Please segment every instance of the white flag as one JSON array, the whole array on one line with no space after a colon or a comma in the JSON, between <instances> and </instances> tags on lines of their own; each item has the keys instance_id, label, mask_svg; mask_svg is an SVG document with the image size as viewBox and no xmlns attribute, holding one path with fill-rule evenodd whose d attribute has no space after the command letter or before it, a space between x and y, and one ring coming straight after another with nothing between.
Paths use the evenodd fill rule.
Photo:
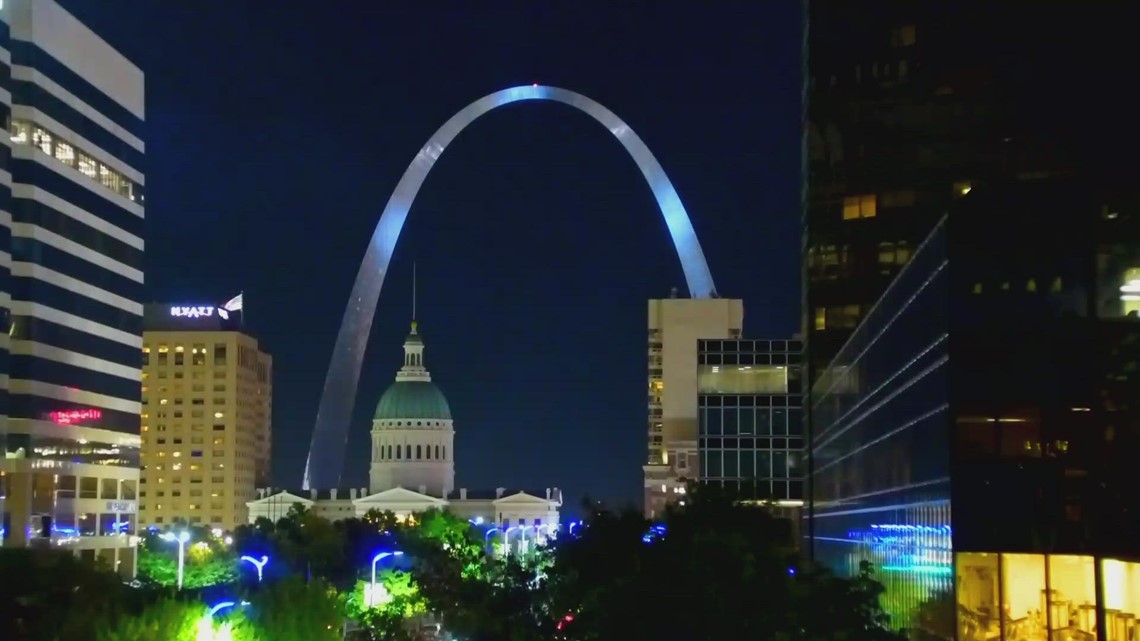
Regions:
<instances>
[{"instance_id":1,"label":"white flag","mask_svg":"<svg viewBox=\"0 0 1140 641\"><path fill-rule=\"evenodd\" d=\"M230 311L241 311L243 304L243 292L228 301L223 305L223 309Z\"/></svg>"}]
</instances>

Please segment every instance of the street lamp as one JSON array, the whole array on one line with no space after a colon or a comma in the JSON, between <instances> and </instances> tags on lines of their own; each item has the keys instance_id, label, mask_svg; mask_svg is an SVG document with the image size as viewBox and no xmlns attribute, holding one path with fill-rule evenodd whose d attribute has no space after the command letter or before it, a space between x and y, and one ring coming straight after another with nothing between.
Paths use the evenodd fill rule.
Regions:
<instances>
[{"instance_id":1,"label":"street lamp","mask_svg":"<svg viewBox=\"0 0 1140 641\"><path fill-rule=\"evenodd\" d=\"M185 549L185 544L190 540L190 534L186 531L182 531L177 534L170 532L163 533L160 538L166 541L174 541L178 543L177 585L178 590L182 590L184 569Z\"/></svg>"},{"instance_id":2,"label":"street lamp","mask_svg":"<svg viewBox=\"0 0 1140 641\"><path fill-rule=\"evenodd\" d=\"M580 526L580 522L576 521L572 521L569 525L569 534L572 536L574 532L574 528Z\"/></svg>"},{"instance_id":3,"label":"street lamp","mask_svg":"<svg viewBox=\"0 0 1140 641\"><path fill-rule=\"evenodd\" d=\"M247 555L240 558L241 561L248 562L256 567L259 585L262 581L263 577L263 569L268 561L268 557L263 554L260 560L259 560Z\"/></svg>"},{"instance_id":4,"label":"street lamp","mask_svg":"<svg viewBox=\"0 0 1140 641\"><path fill-rule=\"evenodd\" d=\"M405 553L401 551L394 551L392 552L383 552L376 554L372 560L370 590L368 601L370 607L377 605L376 589L376 569L378 562L388 557L401 556Z\"/></svg>"},{"instance_id":5,"label":"street lamp","mask_svg":"<svg viewBox=\"0 0 1140 641\"><path fill-rule=\"evenodd\" d=\"M504 532L504 544L503 549L505 554L509 554L510 548L510 534L513 530L520 529L520 526L509 526Z\"/></svg>"},{"instance_id":6,"label":"street lamp","mask_svg":"<svg viewBox=\"0 0 1140 641\"><path fill-rule=\"evenodd\" d=\"M220 610L237 605L239 603L232 601L222 601L210 608L205 616L199 621L196 639L198 641L221 641L231 639L231 634L230 623L223 624L222 628L216 631L214 630L213 619L214 615ZM248 602L242 601L241 605L248 605Z\"/></svg>"}]
</instances>

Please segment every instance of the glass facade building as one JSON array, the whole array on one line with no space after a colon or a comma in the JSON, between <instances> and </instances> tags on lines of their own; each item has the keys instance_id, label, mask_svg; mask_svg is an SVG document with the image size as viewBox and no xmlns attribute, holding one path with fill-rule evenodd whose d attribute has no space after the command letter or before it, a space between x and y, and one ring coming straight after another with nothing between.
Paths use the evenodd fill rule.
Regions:
<instances>
[{"instance_id":1,"label":"glass facade building","mask_svg":"<svg viewBox=\"0 0 1140 641\"><path fill-rule=\"evenodd\" d=\"M1135 491L1134 455L1140 442L1140 242L1140 191L1104 175L1088 178L1073 175L990 185L963 197L938 224L812 387L810 406L812 520L809 533L815 559L846 573L868 560L887 589L883 599L895 625L923 638L1129 641L1140 635L1140 496Z\"/></svg>"},{"instance_id":2,"label":"glass facade building","mask_svg":"<svg viewBox=\"0 0 1140 641\"><path fill-rule=\"evenodd\" d=\"M728 488L747 498L773 501L780 505L798 506L803 500L803 476L801 463L804 450L801 383L802 341L787 340L698 340L699 481Z\"/></svg>"},{"instance_id":3,"label":"glass facade building","mask_svg":"<svg viewBox=\"0 0 1140 641\"><path fill-rule=\"evenodd\" d=\"M8 133L0 149L0 417L5 457L0 463L0 500L3 504L2 544L6 547L49 547L99 561L129 577L135 574L135 542L140 446L140 361L145 220L144 197L144 73L53 0L0 2L0 110Z\"/></svg>"}]
</instances>

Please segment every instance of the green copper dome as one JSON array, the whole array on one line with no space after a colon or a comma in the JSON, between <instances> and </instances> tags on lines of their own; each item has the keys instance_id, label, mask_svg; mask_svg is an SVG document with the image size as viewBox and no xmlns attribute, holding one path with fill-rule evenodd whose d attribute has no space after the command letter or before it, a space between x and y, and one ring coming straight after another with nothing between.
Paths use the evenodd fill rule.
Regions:
<instances>
[{"instance_id":1,"label":"green copper dome","mask_svg":"<svg viewBox=\"0 0 1140 641\"><path fill-rule=\"evenodd\" d=\"M412 419L451 420L452 418L448 403L444 395L433 383L426 381L397 381L387 389L380 399L374 415L374 419L381 420Z\"/></svg>"}]
</instances>

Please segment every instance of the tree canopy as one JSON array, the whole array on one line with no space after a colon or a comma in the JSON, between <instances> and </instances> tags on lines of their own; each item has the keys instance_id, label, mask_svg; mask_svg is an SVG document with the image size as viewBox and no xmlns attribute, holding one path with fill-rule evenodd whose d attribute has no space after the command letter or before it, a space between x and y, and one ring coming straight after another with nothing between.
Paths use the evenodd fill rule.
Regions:
<instances>
[{"instance_id":1,"label":"tree canopy","mask_svg":"<svg viewBox=\"0 0 1140 641\"><path fill-rule=\"evenodd\" d=\"M669 510L663 522L651 523L636 512L590 508L584 525L571 533L565 530L548 544L505 556L488 549L484 528L437 509L404 520L384 512L332 523L298 506L276 523L263 519L234 533L232 546L202 531L200 544L188 547L185 587L207 586L236 604L211 620L235 641L341 639L343 625L359 626L361 638L403 640L417 638L437 625L463 641L588 641L623 638L682 639L766 638L781 641L897 641L878 602L882 589L867 566L857 578L841 578L804 562L795 548L790 525L762 506L750 505L713 489L692 487L685 506ZM84 565L68 555L0 556L0 575L32 577L31 581L5 582L0 592L0 616L13 623L16 639L68 639L72 641L145 641L161 628L163 639L194 641L206 607L194 591L173 592L176 545L151 536L139 552L140 573L151 587L138 590L125 587L114 574ZM251 571L238 583L238 556L270 557L262 584ZM400 553L380 558L372 588L372 560L381 552ZM63 603L70 616L53 617Z\"/></svg>"}]
</instances>

